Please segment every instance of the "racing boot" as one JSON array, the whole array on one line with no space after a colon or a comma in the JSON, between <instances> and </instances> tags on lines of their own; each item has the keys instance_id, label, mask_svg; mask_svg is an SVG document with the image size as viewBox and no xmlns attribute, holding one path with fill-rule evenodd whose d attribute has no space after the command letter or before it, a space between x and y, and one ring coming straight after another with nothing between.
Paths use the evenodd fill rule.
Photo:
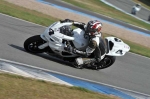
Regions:
<instances>
[{"instance_id":1,"label":"racing boot","mask_svg":"<svg viewBox=\"0 0 150 99\"><path fill-rule=\"evenodd\" d=\"M76 58L74 64L75 67L78 68L82 69L84 65L89 64L96 61L94 58Z\"/></svg>"}]
</instances>

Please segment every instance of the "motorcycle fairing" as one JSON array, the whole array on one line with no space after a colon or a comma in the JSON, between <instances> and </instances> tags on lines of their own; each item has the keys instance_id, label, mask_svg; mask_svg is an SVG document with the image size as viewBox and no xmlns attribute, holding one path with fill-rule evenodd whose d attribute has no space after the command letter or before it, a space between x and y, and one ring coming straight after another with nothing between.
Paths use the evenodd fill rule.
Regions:
<instances>
[{"instance_id":1,"label":"motorcycle fairing","mask_svg":"<svg viewBox=\"0 0 150 99\"><path fill-rule=\"evenodd\" d=\"M105 55L114 56L121 56L126 55L124 54L130 50L130 47L120 39L115 37L106 37L105 39L109 40L108 41L109 50L107 54Z\"/></svg>"}]
</instances>

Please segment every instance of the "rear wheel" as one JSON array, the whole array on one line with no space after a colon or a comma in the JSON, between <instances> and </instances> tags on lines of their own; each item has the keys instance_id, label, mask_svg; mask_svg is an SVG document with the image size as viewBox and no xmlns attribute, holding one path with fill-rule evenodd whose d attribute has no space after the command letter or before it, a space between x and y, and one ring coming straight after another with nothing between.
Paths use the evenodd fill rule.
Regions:
<instances>
[{"instance_id":1,"label":"rear wheel","mask_svg":"<svg viewBox=\"0 0 150 99\"><path fill-rule=\"evenodd\" d=\"M33 36L27 39L24 43L24 47L26 51L33 53L41 53L45 51L45 49L40 49L37 47L45 43L45 41L39 36L41 35L35 35L37 36Z\"/></svg>"}]
</instances>

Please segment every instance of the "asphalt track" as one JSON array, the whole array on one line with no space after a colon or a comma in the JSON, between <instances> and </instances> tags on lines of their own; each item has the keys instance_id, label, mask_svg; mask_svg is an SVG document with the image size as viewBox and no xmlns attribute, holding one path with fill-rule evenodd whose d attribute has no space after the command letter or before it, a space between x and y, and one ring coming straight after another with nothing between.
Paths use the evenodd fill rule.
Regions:
<instances>
[{"instance_id":1,"label":"asphalt track","mask_svg":"<svg viewBox=\"0 0 150 99\"><path fill-rule=\"evenodd\" d=\"M71 65L67 63L54 58L44 54L40 54L36 55L28 53L24 50L23 45L24 41L29 37L34 35L38 35L42 33L44 31L45 27L44 27L27 22L21 20L15 19L11 17L0 14L0 58L1 58L18 62L35 66L47 69L56 71L75 76L95 81L120 87L136 91L147 94L150 94L150 71L150 59L133 54L129 53L128 53L123 57L117 57L117 59L114 65L113 66L103 70L97 71L93 70L85 69L82 70L71 67Z\"/></svg>"},{"instance_id":2,"label":"asphalt track","mask_svg":"<svg viewBox=\"0 0 150 99\"><path fill-rule=\"evenodd\" d=\"M37 0L40 1L45 1L56 5L64 7L77 11L90 15L95 16L95 17L103 19L103 20L107 20L107 21L115 23L130 29L137 30L145 33L150 34L150 30L146 30L138 27L136 27L132 25L127 24L121 21L109 18L105 16L92 12L78 7L74 6L70 4L64 3L66 2L61 2L61 0ZM115 2L119 0L113 0L111 1L115 1ZM125 8L129 10L130 10L130 6L129 8ZM127 1L125 0L123 0L125 1ZM127 0L128 1L130 0Z\"/></svg>"}]
</instances>

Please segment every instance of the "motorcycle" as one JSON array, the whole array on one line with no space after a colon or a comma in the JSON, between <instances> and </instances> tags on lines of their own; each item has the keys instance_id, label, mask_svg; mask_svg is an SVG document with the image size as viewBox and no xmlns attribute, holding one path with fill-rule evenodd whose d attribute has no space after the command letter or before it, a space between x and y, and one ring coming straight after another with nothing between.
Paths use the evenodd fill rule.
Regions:
<instances>
[{"instance_id":1,"label":"motorcycle","mask_svg":"<svg viewBox=\"0 0 150 99\"><path fill-rule=\"evenodd\" d=\"M63 48L67 45L65 44L68 44L77 49L81 50L85 50L88 45L89 40L89 36L82 30L79 28L72 29L71 25L73 24L71 22L61 23L61 21L59 21L54 23L48 27L46 29L41 35L36 35L29 38L24 42L24 49L28 52L36 54L37 53L42 53L44 52L50 55L58 57L65 61L67 61L73 64L76 58L80 58L81 56L78 55L70 52L68 52ZM102 59L99 64L101 65L98 67L98 69L103 69L109 67L115 62L116 58L116 56L124 56L126 52L130 51L130 47L120 39L116 37L106 37L104 38L100 38L100 42L99 47L101 51L101 59ZM97 66L95 61L90 63L84 64L83 68L84 67L93 67ZM86 58L94 59L94 53L93 53ZM102 65L100 64L104 64ZM82 61L83 63L83 60Z\"/></svg>"},{"instance_id":2,"label":"motorcycle","mask_svg":"<svg viewBox=\"0 0 150 99\"><path fill-rule=\"evenodd\" d=\"M140 4L136 4L136 5L132 7L131 14L136 15L138 11L139 12L141 9L141 8Z\"/></svg>"}]
</instances>

